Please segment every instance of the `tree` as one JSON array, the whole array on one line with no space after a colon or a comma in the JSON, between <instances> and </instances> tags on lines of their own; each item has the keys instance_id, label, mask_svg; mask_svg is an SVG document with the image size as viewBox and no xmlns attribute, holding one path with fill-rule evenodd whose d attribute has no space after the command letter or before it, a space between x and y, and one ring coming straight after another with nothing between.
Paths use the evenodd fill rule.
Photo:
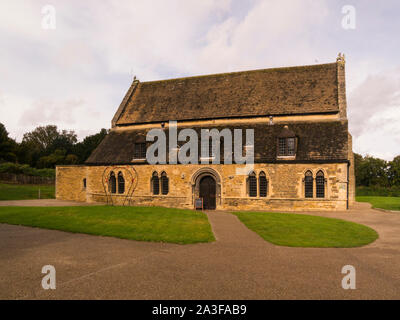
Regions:
<instances>
[{"instance_id":1,"label":"tree","mask_svg":"<svg viewBox=\"0 0 400 320\"><path fill-rule=\"evenodd\" d=\"M5 127L1 122L0 125L0 162L16 162L17 157L16 155L17 143L12 139L8 137L8 133Z\"/></svg>"},{"instance_id":2,"label":"tree","mask_svg":"<svg viewBox=\"0 0 400 320\"><path fill-rule=\"evenodd\" d=\"M372 157L367 155L364 159L362 156L355 154L355 169L357 185L368 186L380 186L384 187L389 186L388 171L388 163L384 160L377 158Z\"/></svg>"},{"instance_id":3,"label":"tree","mask_svg":"<svg viewBox=\"0 0 400 320\"><path fill-rule=\"evenodd\" d=\"M45 153L49 153L53 152L61 147L65 149L71 148L77 141L77 136L74 131L61 130L63 131L59 132L56 125L48 125L44 127L37 127L32 131L24 134L23 138L23 142L27 143L34 147L39 151Z\"/></svg>"},{"instance_id":4,"label":"tree","mask_svg":"<svg viewBox=\"0 0 400 320\"><path fill-rule=\"evenodd\" d=\"M88 136L81 142L76 144L74 148L74 152L72 152L78 156L78 163L82 164L90 155L97 147L108 133L108 131L107 130L103 128L99 133L92 135Z\"/></svg>"},{"instance_id":5,"label":"tree","mask_svg":"<svg viewBox=\"0 0 400 320\"><path fill-rule=\"evenodd\" d=\"M37 163L37 167L40 168L53 168L57 165L65 164L66 152L65 150L61 149L56 149L55 152L47 156L40 157L40 158Z\"/></svg>"},{"instance_id":6,"label":"tree","mask_svg":"<svg viewBox=\"0 0 400 320\"><path fill-rule=\"evenodd\" d=\"M396 156L390 163L389 161L388 176L391 186L400 186L400 156Z\"/></svg>"},{"instance_id":7,"label":"tree","mask_svg":"<svg viewBox=\"0 0 400 320\"><path fill-rule=\"evenodd\" d=\"M363 185L362 184L363 178L362 165L364 160L362 155L355 153L354 154L354 160L355 174L356 182L357 186Z\"/></svg>"},{"instance_id":8,"label":"tree","mask_svg":"<svg viewBox=\"0 0 400 320\"><path fill-rule=\"evenodd\" d=\"M66 130L58 131L56 125L48 125L46 126L41 126L36 128L32 131L24 134L19 153L20 157L27 163L34 167L40 166L41 167L46 167L48 166L53 167L55 162L53 160L57 159L57 164L60 164L60 152L56 150L62 150L66 153L71 153L77 140L77 136L74 131L68 131ZM41 159L44 157L51 157L49 158Z\"/></svg>"},{"instance_id":9,"label":"tree","mask_svg":"<svg viewBox=\"0 0 400 320\"><path fill-rule=\"evenodd\" d=\"M57 130L57 126L53 125L48 125L44 127L39 126L32 131L24 134L22 142L28 145L36 151L40 153L46 153L49 149L52 144L59 137L59 133Z\"/></svg>"}]
</instances>

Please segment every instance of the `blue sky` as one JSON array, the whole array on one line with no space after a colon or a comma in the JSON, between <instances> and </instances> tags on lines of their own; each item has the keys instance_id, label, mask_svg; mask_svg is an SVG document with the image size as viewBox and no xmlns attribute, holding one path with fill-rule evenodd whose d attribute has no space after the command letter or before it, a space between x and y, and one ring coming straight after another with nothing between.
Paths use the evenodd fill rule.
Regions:
<instances>
[{"instance_id":1,"label":"blue sky","mask_svg":"<svg viewBox=\"0 0 400 320\"><path fill-rule=\"evenodd\" d=\"M346 53L348 112L351 132L354 138L354 151L384 158L389 160L400 153L400 63L399 58L400 2L393 0L378 1L288 0L206 0L132 1L60 0L10 1L3 0L0 4L0 98L1 122L5 124L12 137L21 140L23 133L39 125L56 124L62 129L74 129L80 138L99 131L101 127L109 128L111 119L135 75L142 81L214 73L274 67L334 62L339 52ZM356 28L347 30L342 27L342 7L349 4L355 8ZM41 11L45 5L53 5L56 15L56 29L42 29L44 15Z\"/></svg>"}]
</instances>

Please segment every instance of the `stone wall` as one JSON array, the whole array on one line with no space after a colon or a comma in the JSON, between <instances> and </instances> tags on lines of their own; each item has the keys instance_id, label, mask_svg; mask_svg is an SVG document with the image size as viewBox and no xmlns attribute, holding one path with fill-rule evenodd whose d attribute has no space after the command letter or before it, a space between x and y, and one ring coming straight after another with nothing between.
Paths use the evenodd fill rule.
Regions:
<instances>
[{"instance_id":1,"label":"stone wall","mask_svg":"<svg viewBox=\"0 0 400 320\"><path fill-rule=\"evenodd\" d=\"M356 192L356 188L355 169L355 165L354 154L352 150L352 137L349 133L348 147L349 145L348 149L349 155L348 153L348 158L350 162L349 171L349 204L350 206L354 204L356 200L355 201Z\"/></svg>"},{"instance_id":2,"label":"stone wall","mask_svg":"<svg viewBox=\"0 0 400 320\"><path fill-rule=\"evenodd\" d=\"M86 190L84 187L83 179L87 178L86 177L87 171L87 166L56 166L56 199L65 200L86 201Z\"/></svg>"},{"instance_id":3,"label":"stone wall","mask_svg":"<svg viewBox=\"0 0 400 320\"><path fill-rule=\"evenodd\" d=\"M345 210L347 202L347 163L333 164L254 164L254 170L258 176L261 171L265 173L269 182L267 198L256 197L251 199L247 194L246 176L236 170L245 166L235 165L145 165L109 167L101 166L89 166L85 167L73 166L69 167L65 166L57 167L57 199L63 199L93 202L105 202L117 204L190 208L194 208L194 200L198 195L196 189L196 178L199 172L205 173L210 172L218 182L217 190L217 209L246 210ZM326 180L325 199L315 199L315 185L314 187L314 199L304 199L304 175L307 170L312 170L314 177L320 169L324 172ZM151 188L151 178L154 171L158 172L159 177L164 170L169 177L169 195L152 195ZM121 195L117 194L110 196L107 191L107 179L112 169L117 177L120 170L125 178L125 193ZM83 181L85 177L87 182L86 189L83 188Z\"/></svg>"}]
</instances>

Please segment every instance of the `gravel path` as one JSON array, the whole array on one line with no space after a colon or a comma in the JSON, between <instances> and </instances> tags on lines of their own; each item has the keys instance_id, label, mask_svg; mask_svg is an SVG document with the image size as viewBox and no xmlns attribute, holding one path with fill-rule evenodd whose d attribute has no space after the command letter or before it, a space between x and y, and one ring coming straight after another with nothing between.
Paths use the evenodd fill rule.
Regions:
<instances>
[{"instance_id":1,"label":"gravel path","mask_svg":"<svg viewBox=\"0 0 400 320\"><path fill-rule=\"evenodd\" d=\"M378 231L380 238L375 242L362 248L342 249L323 249L278 247L267 242L248 229L233 215L226 212L207 212L208 217L217 238L216 242L206 244L182 245L142 242L9 225L0 224L0 298L5 299L215 299L400 299L400 214L389 213L373 210L363 203L347 212L311 213L316 215L337 217L366 224ZM49 264L55 266L57 274L57 289L44 291L41 287L42 267ZM356 269L357 290L344 290L341 286L342 277L341 270L344 265L353 265Z\"/></svg>"}]
</instances>

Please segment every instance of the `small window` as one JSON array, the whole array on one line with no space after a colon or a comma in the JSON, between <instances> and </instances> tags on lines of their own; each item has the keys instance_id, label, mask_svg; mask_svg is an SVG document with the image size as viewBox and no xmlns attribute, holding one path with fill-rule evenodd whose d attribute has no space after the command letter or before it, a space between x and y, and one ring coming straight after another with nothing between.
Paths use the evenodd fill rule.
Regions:
<instances>
[{"instance_id":1,"label":"small window","mask_svg":"<svg viewBox=\"0 0 400 320\"><path fill-rule=\"evenodd\" d=\"M135 143L134 146L134 159L146 159L146 143Z\"/></svg>"},{"instance_id":2,"label":"small window","mask_svg":"<svg viewBox=\"0 0 400 320\"><path fill-rule=\"evenodd\" d=\"M279 138L279 153L277 153L281 156L285 155L286 151L286 138Z\"/></svg>"},{"instance_id":3,"label":"small window","mask_svg":"<svg viewBox=\"0 0 400 320\"><path fill-rule=\"evenodd\" d=\"M83 181L83 188L86 189L86 178L84 178Z\"/></svg>"},{"instance_id":4,"label":"small window","mask_svg":"<svg viewBox=\"0 0 400 320\"><path fill-rule=\"evenodd\" d=\"M323 171L319 171L316 176L316 197L319 198L324 198L325 196L325 179Z\"/></svg>"},{"instance_id":5,"label":"small window","mask_svg":"<svg viewBox=\"0 0 400 320\"><path fill-rule=\"evenodd\" d=\"M261 172L259 176L259 196L262 197L267 197L268 189L268 182L266 176L264 172Z\"/></svg>"},{"instance_id":6,"label":"small window","mask_svg":"<svg viewBox=\"0 0 400 320\"><path fill-rule=\"evenodd\" d=\"M169 191L169 180L166 173L164 171L161 175L161 190L163 195L167 195Z\"/></svg>"},{"instance_id":7,"label":"small window","mask_svg":"<svg viewBox=\"0 0 400 320\"><path fill-rule=\"evenodd\" d=\"M123 194L125 191L125 182L122 172L119 172L118 175L118 192L119 194Z\"/></svg>"},{"instance_id":8,"label":"small window","mask_svg":"<svg viewBox=\"0 0 400 320\"><path fill-rule=\"evenodd\" d=\"M256 174L253 172L249 174L248 180L248 184L249 196L252 197L257 197L257 181Z\"/></svg>"},{"instance_id":9,"label":"small window","mask_svg":"<svg viewBox=\"0 0 400 320\"><path fill-rule=\"evenodd\" d=\"M296 138L292 137L293 138L278 138L278 156L295 156L296 152Z\"/></svg>"},{"instance_id":10,"label":"small window","mask_svg":"<svg viewBox=\"0 0 400 320\"><path fill-rule=\"evenodd\" d=\"M116 179L115 175L113 171L112 170L110 174L108 188L110 193L116 193Z\"/></svg>"},{"instance_id":11,"label":"small window","mask_svg":"<svg viewBox=\"0 0 400 320\"><path fill-rule=\"evenodd\" d=\"M157 172L154 172L152 176L151 182L152 190L153 195L158 195L160 190L159 183L159 178Z\"/></svg>"},{"instance_id":12,"label":"small window","mask_svg":"<svg viewBox=\"0 0 400 320\"><path fill-rule=\"evenodd\" d=\"M287 154L288 156L292 156L295 155L295 138L287 138Z\"/></svg>"},{"instance_id":13,"label":"small window","mask_svg":"<svg viewBox=\"0 0 400 320\"><path fill-rule=\"evenodd\" d=\"M307 171L305 175L304 183L305 185L305 197L308 198L313 198L313 176L311 171Z\"/></svg>"}]
</instances>

